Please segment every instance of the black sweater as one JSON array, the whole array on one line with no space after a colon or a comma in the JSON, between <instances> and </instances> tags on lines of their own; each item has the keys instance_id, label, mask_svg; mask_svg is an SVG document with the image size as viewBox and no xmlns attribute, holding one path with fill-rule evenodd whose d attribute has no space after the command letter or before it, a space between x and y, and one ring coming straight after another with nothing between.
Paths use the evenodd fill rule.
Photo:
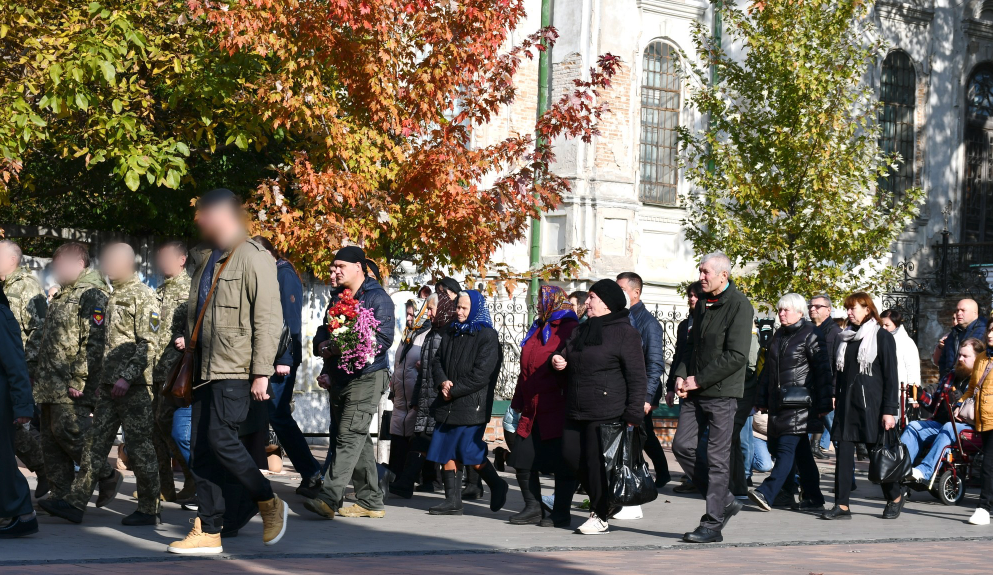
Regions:
<instances>
[{"instance_id":1,"label":"black sweater","mask_svg":"<svg viewBox=\"0 0 993 575\"><path fill-rule=\"evenodd\" d=\"M439 392L432 405L431 414L438 424L457 425L482 425L490 420L495 389L502 361L502 352L496 331L491 328L483 328L473 334L461 334L449 329L443 336L439 349L431 364L434 385ZM440 385L447 380L453 383L450 400L444 399L440 393Z\"/></svg>"}]
</instances>

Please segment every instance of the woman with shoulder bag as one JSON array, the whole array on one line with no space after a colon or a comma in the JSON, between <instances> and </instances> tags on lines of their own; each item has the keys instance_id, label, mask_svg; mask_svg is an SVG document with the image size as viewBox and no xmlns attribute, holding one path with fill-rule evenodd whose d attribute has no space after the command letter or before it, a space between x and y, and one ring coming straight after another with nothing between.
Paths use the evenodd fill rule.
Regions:
<instances>
[{"instance_id":1,"label":"woman with shoulder bag","mask_svg":"<svg viewBox=\"0 0 993 575\"><path fill-rule=\"evenodd\" d=\"M847 297L844 303L848 315L849 326L839 334L840 343L835 361L837 369L835 418L831 435L838 441L836 472L836 494L835 507L820 516L827 520L850 519L852 514L849 505L852 485L848 478L853 477L856 443L875 445L881 434L896 427L899 410L899 383L896 344L893 335L880 326L878 312L870 296L863 292L856 292ZM903 486L898 482L880 484L887 502L882 518L895 519L900 515L906 499L903 493Z\"/></svg>"},{"instance_id":2,"label":"woman with shoulder bag","mask_svg":"<svg viewBox=\"0 0 993 575\"><path fill-rule=\"evenodd\" d=\"M969 387L962 398L963 407L956 411L956 417L962 417L971 399L973 427L981 436L983 444L983 461L980 480L981 487L978 506L967 523L974 525L990 525L990 512L993 508L993 359L984 356L976 361ZM993 349L993 327L986 334L987 349Z\"/></svg>"},{"instance_id":3,"label":"woman with shoulder bag","mask_svg":"<svg viewBox=\"0 0 993 575\"><path fill-rule=\"evenodd\" d=\"M772 503L792 473L795 464L800 476L804 499L800 504L801 510L823 509L824 499L819 488L819 473L809 442L808 433L822 433L821 417L831 411L832 384L829 357L823 337L805 317L806 301L800 294L791 293L783 296L778 303L778 316L781 326L774 335L767 349L766 358L756 400L756 408L769 413L768 428L768 443L776 457L772 472L758 488L750 491L748 495L758 508L764 511L772 511Z\"/></svg>"}]
</instances>

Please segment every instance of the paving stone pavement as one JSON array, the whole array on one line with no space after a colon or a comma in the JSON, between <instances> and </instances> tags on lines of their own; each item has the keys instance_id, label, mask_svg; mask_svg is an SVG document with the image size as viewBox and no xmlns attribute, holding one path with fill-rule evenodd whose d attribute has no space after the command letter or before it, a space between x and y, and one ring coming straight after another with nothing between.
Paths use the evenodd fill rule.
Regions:
<instances>
[{"instance_id":1,"label":"paving stone pavement","mask_svg":"<svg viewBox=\"0 0 993 575\"><path fill-rule=\"evenodd\" d=\"M748 507L728 524L723 545L702 548L679 542L683 532L693 529L705 506L700 496L675 494L669 484L656 502L644 507L645 518L635 521L612 521L610 534L590 537L564 530L510 525L505 519L523 504L515 488L505 510L494 514L488 510L488 498L467 503L465 517L435 517L425 512L443 496L418 494L413 500L389 499L386 519L321 519L307 512L293 490L300 478L291 472L272 477L276 490L292 507L286 537L277 546L263 547L261 520L256 517L237 538L224 540L225 553L214 560L182 558L165 553L165 545L187 533L193 514L173 504L164 504L162 526L125 529L119 520L135 509L133 477L128 476L116 500L106 508L89 507L82 525L73 525L54 517L40 516L41 533L33 537L0 542L0 575L47 573L123 573L149 575L191 568L212 573L344 573L358 570L373 573L465 573L468 568L484 575L504 575L509 571L564 573L603 573L621 570L628 575L674 569L678 573L890 573L916 571L923 565L940 565L939 572L956 573L988 572L988 550L993 550L993 529L966 525L978 495L972 489L964 505L947 508L927 494L914 494L899 521L879 519L884 503L878 488L860 476L853 500L854 520L828 523L808 514L779 510L767 513ZM822 485L830 505L833 465L822 466ZM578 527L584 515L575 509L573 525ZM551 480L545 480L545 493L551 490ZM503 474L514 486L512 475Z\"/></svg>"}]
</instances>

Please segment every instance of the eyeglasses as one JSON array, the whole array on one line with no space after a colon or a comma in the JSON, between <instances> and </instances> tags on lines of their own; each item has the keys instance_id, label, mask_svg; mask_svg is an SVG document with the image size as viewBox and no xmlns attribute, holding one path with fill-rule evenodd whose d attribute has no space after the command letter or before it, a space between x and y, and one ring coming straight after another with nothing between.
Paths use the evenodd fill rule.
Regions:
<instances>
[{"instance_id":1,"label":"eyeglasses","mask_svg":"<svg viewBox=\"0 0 993 575\"><path fill-rule=\"evenodd\" d=\"M829 306L817 304L810 304L809 306L808 304L808 309L814 310L824 308L828 308Z\"/></svg>"}]
</instances>

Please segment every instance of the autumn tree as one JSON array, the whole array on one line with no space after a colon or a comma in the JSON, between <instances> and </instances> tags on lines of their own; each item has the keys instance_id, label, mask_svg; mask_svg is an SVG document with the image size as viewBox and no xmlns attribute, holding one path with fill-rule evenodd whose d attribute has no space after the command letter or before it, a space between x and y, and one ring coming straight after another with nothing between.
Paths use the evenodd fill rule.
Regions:
<instances>
[{"instance_id":1,"label":"autumn tree","mask_svg":"<svg viewBox=\"0 0 993 575\"><path fill-rule=\"evenodd\" d=\"M877 289L886 284L890 275L883 265L893 242L917 214L924 192L914 188L896 197L876 182L890 175L904 158L880 151L878 118L879 103L873 87L865 82L869 70L884 54L885 46L867 16L872 3L861 0L782 0L757 4L747 13L726 0L715 4L725 22L724 46L714 44L710 31L698 25L693 31L698 67L687 66L685 71L693 83L690 102L705 118L706 128L698 133L684 127L679 132L686 176L695 186L684 223L697 254L721 250L750 272L736 280L755 301L774 304L784 293L843 295L857 289Z\"/></svg>"}]
</instances>

